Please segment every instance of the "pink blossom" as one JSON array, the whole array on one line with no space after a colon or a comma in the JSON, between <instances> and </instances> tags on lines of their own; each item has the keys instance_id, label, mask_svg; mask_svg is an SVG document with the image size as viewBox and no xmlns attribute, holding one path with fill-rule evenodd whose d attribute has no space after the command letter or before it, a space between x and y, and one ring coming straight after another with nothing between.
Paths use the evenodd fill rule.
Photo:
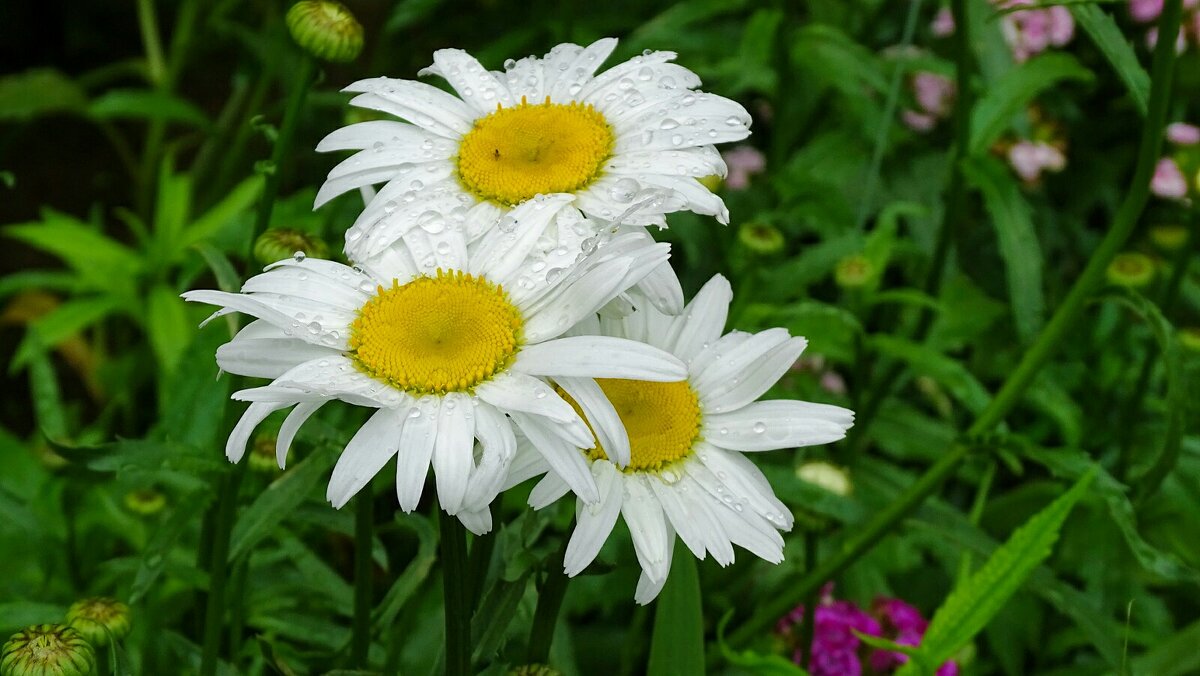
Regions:
<instances>
[{"instance_id":1,"label":"pink blossom","mask_svg":"<svg viewBox=\"0 0 1200 676\"><path fill-rule=\"evenodd\" d=\"M930 29L935 37L946 37L954 33L955 29L955 25L953 15L951 11L948 7L943 7L939 9L930 25Z\"/></svg>"},{"instance_id":2,"label":"pink blossom","mask_svg":"<svg viewBox=\"0 0 1200 676\"><path fill-rule=\"evenodd\" d=\"M1174 123L1167 126L1166 131L1166 138L1172 143L1178 145L1192 145L1200 143L1200 127L1184 123Z\"/></svg>"},{"instance_id":3,"label":"pink blossom","mask_svg":"<svg viewBox=\"0 0 1200 676\"><path fill-rule=\"evenodd\" d=\"M1155 21L1161 13L1163 8L1163 0L1130 0L1130 15L1135 21L1144 23Z\"/></svg>"},{"instance_id":4,"label":"pink blossom","mask_svg":"<svg viewBox=\"0 0 1200 676\"><path fill-rule=\"evenodd\" d=\"M726 184L731 190L745 190L749 185L751 176L762 172L765 168L765 157L758 149L748 145L741 145L727 151L722 154L729 169Z\"/></svg>"},{"instance_id":5,"label":"pink blossom","mask_svg":"<svg viewBox=\"0 0 1200 676\"><path fill-rule=\"evenodd\" d=\"M1158 163L1151 181L1150 189L1157 196L1169 199L1182 199L1187 195L1188 189L1187 181L1175 161L1169 158L1161 158Z\"/></svg>"},{"instance_id":6,"label":"pink blossom","mask_svg":"<svg viewBox=\"0 0 1200 676\"><path fill-rule=\"evenodd\" d=\"M1040 178L1043 171L1057 172L1065 168L1066 159L1062 152L1057 148L1041 141L1034 141L1022 140L1015 143L1008 149L1007 156L1010 165L1020 178L1027 183L1034 183Z\"/></svg>"},{"instance_id":7,"label":"pink blossom","mask_svg":"<svg viewBox=\"0 0 1200 676\"><path fill-rule=\"evenodd\" d=\"M1177 54L1183 53L1187 46L1185 29L1181 28L1177 36L1175 43L1175 50ZM1146 35L1146 40L1148 48L1152 50L1156 47L1158 39L1158 28L1155 26L1148 29Z\"/></svg>"},{"instance_id":8,"label":"pink blossom","mask_svg":"<svg viewBox=\"0 0 1200 676\"><path fill-rule=\"evenodd\" d=\"M922 133L926 133L932 130L936 126L937 120L934 116L917 112L913 110L906 110L901 113L902 120L906 126L915 131Z\"/></svg>"},{"instance_id":9,"label":"pink blossom","mask_svg":"<svg viewBox=\"0 0 1200 676\"><path fill-rule=\"evenodd\" d=\"M949 112L955 92L955 82L949 78L932 72L924 71L915 74L912 79L912 87L915 98L922 111L937 117L944 116Z\"/></svg>"},{"instance_id":10,"label":"pink blossom","mask_svg":"<svg viewBox=\"0 0 1200 676\"><path fill-rule=\"evenodd\" d=\"M1059 5L1043 9L1034 9L1015 11L1005 14L1001 21L1002 32L1016 62L1023 62L1052 46L1061 47L1072 39L1074 31L1074 22L1069 10ZM1001 8L1007 8L1032 4L1031 0L1011 0L1006 3L1000 3Z\"/></svg>"},{"instance_id":11,"label":"pink blossom","mask_svg":"<svg viewBox=\"0 0 1200 676\"><path fill-rule=\"evenodd\" d=\"M837 395L844 395L848 391L843 376L835 371L830 370L825 372L820 378L820 387L827 392Z\"/></svg>"}]
</instances>

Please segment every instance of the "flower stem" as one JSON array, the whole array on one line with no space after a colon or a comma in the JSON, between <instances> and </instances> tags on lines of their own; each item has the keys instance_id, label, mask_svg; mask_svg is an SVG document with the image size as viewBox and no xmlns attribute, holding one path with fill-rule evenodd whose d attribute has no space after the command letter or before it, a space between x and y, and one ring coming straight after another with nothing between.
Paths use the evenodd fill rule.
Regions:
<instances>
[{"instance_id":1,"label":"flower stem","mask_svg":"<svg viewBox=\"0 0 1200 676\"><path fill-rule=\"evenodd\" d=\"M545 571L545 577L538 590L538 599L530 634L528 664L544 664L548 662L549 654L561 606L570 580L563 571L563 557L565 553L566 539L564 545L556 556L552 558Z\"/></svg>"},{"instance_id":2,"label":"flower stem","mask_svg":"<svg viewBox=\"0 0 1200 676\"><path fill-rule=\"evenodd\" d=\"M467 676L470 672L470 628L471 612L468 601L467 578L467 556L464 527L457 518L439 509L440 531L440 553L442 561L444 600L445 644L446 651L445 676Z\"/></svg>"},{"instance_id":3,"label":"flower stem","mask_svg":"<svg viewBox=\"0 0 1200 676\"><path fill-rule=\"evenodd\" d=\"M800 628L801 634L800 643L802 651L802 667L807 670L811 669L812 657L814 652L815 624L816 607L818 600L818 589L814 588L803 599L804 611ZM818 533L814 530L807 530L804 535L804 544L805 558L804 565L805 571L812 571L816 566L818 558Z\"/></svg>"},{"instance_id":4,"label":"flower stem","mask_svg":"<svg viewBox=\"0 0 1200 676\"><path fill-rule=\"evenodd\" d=\"M353 628L351 648L351 661L354 668L367 669L369 665L369 651L371 639L372 581L373 564L372 560L373 530L373 501L370 483L366 483L355 499L355 567Z\"/></svg>"},{"instance_id":5,"label":"flower stem","mask_svg":"<svg viewBox=\"0 0 1200 676\"><path fill-rule=\"evenodd\" d=\"M267 174L261 201L259 203L251 245L256 237L267 229L279 189L281 176L295 133L299 117L316 72L316 62L311 56L303 55L300 69L289 97L271 158L271 170Z\"/></svg>"},{"instance_id":6,"label":"flower stem","mask_svg":"<svg viewBox=\"0 0 1200 676\"><path fill-rule=\"evenodd\" d=\"M200 676L214 676L217 670L225 606L225 590L228 573L228 558L231 535L235 518L238 493L244 472L243 466L236 466L222 476L217 499L217 511L213 523L209 569L210 581L206 604Z\"/></svg>"},{"instance_id":7,"label":"flower stem","mask_svg":"<svg viewBox=\"0 0 1200 676\"><path fill-rule=\"evenodd\" d=\"M1155 50L1149 106L1130 189L1114 217L1112 225L1060 306L992 400L965 433L967 440L989 431L999 424L1018 402L1041 368L1056 351L1081 314L1089 297L1102 282L1105 269L1128 239L1147 201L1150 179L1161 148L1163 128L1171 93L1175 55L1172 40L1160 40ZM787 611L796 598L803 597L854 562L872 548L906 516L918 507L955 471L971 449L971 445L959 442L955 444L905 491L842 544L834 555L763 603L759 611L729 637L730 644L743 644L766 628ZM1159 35L1176 35L1180 26L1181 0L1167 0L1159 25Z\"/></svg>"}]
</instances>

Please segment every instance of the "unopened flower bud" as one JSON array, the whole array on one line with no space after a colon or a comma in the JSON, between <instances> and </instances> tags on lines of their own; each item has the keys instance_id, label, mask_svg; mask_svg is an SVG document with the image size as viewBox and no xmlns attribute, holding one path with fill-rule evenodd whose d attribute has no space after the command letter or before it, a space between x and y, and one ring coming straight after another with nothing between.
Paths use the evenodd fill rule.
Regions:
<instances>
[{"instance_id":1,"label":"unopened flower bud","mask_svg":"<svg viewBox=\"0 0 1200 676\"><path fill-rule=\"evenodd\" d=\"M755 253L761 255L769 255L781 252L786 244L783 234L775 227L766 223L754 222L756 223L746 223L739 227L738 237L742 244Z\"/></svg>"},{"instance_id":2,"label":"unopened flower bud","mask_svg":"<svg viewBox=\"0 0 1200 676\"><path fill-rule=\"evenodd\" d=\"M1150 228L1150 239L1156 246L1165 251L1176 251L1187 242L1189 235L1188 229L1184 226L1180 225L1161 225Z\"/></svg>"},{"instance_id":3,"label":"unopened flower bud","mask_svg":"<svg viewBox=\"0 0 1200 676\"><path fill-rule=\"evenodd\" d=\"M1179 344L1184 348L1194 352L1200 352L1200 327L1185 327L1178 331Z\"/></svg>"},{"instance_id":4,"label":"unopened flower bud","mask_svg":"<svg viewBox=\"0 0 1200 676\"><path fill-rule=\"evenodd\" d=\"M131 612L129 606L112 598L96 597L78 601L68 608L66 618L68 625L79 632L94 646L103 646L108 644L110 636L112 640L118 641L129 634L131 627Z\"/></svg>"},{"instance_id":5,"label":"unopened flower bud","mask_svg":"<svg viewBox=\"0 0 1200 676\"><path fill-rule=\"evenodd\" d=\"M265 231L255 242L253 249L253 255L260 264L267 265L294 256L298 252L317 258L326 258L328 254L328 246L320 239L307 233L292 229L278 228Z\"/></svg>"},{"instance_id":6,"label":"unopened flower bud","mask_svg":"<svg viewBox=\"0 0 1200 676\"><path fill-rule=\"evenodd\" d=\"M96 654L92 646L79 631L67 626L54 624L44 624L29 627L13 635L0 650L0 676L91 676L96 672Z\"/></svg>"},{"instance_id":7,"label":"unopened flower bud","mask_svg":"<svg viewBox=\"0 0 1200 676\"><path fill-rule=\"evenodd\" d=\"M853 487L848 474L845 470L830 463L822 461L810 461L803 464L795 470L797 477L806 482L812 484L837 495L847 496L852 493Z\"/></svg>"},{"instance_id":8,"label":"unopened flower bud","mask_svg":"<svg viewBox=\"0 0 1200 676\"><path fill-rule=\"evenodd\" d=\"M166 498L164 494L154 489L139 489L126 494L124 498L124 505L131 512L144 516L151 516L160 512L166 505Z\"/></svg>"},{"instance_id":9,"label":"unopened flower bud","mask_svg":"<svg viewBox=\"0 0 1200 676\"><path fill-rule=\"evenodd\" d=\"M303 0L291 6L286 16L286 23L295 42L314 57L326 61L342 63L352 61L359 55L363 47L363 28L350 11L339 2L328 0Z\"/></svg>"},{"instance_id":10,"label":"unopened flower bud","mask_svg":"<svg viewBox=\"0 0 1200 676\"><path fill-rule=\"evenodd\" d=\"M868 284L874 274L874 265L863 255L852 255L838 262L835 269L835 282L840 286L846 288L861 288Z\"/></svg>"},{"instance_id":11,"label":"unopened flower bud","mask_svg":"<svg viewBox=\"0 0 1200 676\"><path fill-rule=\"evenodd\" d=\"M1133 288L1140 288L1146 286L1153 280L1155 273L1155 265L1152 259L1145 255L1137 252L1123 252L1115 257L1106 270L1106 277L1112 285Z\"/></svg>"},{"instance_id":12,"label":"unopened flower bud","mask_svg":"<svg viewBox=\"0 0 1200 676\"><path fill-rule=\"evenodd\" d=\"M253 438L248 459L250 470L267 475L279 474L280 469L277 463L276 454L277 431L257 431Z\"/></svg>"},{"instance_id":13,"label":"unopened flower bud","mask_svg":"<svg viewBox=\"0 0 1200 676\"><path fill-rule=\"evenodd\" d=\"M539 664L530 664L515 667L508 672L508 676L562 676L561 672L547 665Z\"/></svg>"}]
</instances>

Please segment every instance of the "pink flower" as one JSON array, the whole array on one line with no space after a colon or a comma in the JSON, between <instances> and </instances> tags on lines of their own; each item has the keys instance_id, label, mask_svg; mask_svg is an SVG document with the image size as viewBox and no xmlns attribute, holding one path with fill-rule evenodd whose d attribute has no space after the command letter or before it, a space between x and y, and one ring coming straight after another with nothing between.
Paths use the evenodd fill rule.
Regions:
<instances>
[{"instance_id":1,"label":"pink flower","mask_svg":"<svg viewBox=\"0 0 1200 676\"><path fill-rule=\"evenodd\" d=\"M1040 179L1042 172L1047 170L1053 172L1061 171L1066 166L1066 158L1058 148L1041 141L1034 141L1022 140L1015 143L1008 149L1007 158L1015 173L1025 182L1032 183Z\"/></svg>"},{"instance_id":2,"label":"pink flower","mask_svg":"<svg viewBox=\"0 0 1200 676\"><path fill-rule=\"evenodd\" d=\"M948 7L943 7L939 9L930 25L930 29L935 37L946 37L953 34L955 30L955 25L953 15L951 11Z\"/></svg>"},{"instance_id":3,"label":"pink flower","mask_svg":"<svg viewBox=\"0 0 1200 676\"><path fill-rule=\"evenodd\" d=\"M1155 195L1168 199L1181 199L1187 196L1188 188L1187 181L1175 161L1169 158L1161 158L1158 163L1151 181L1150 189Z\"/></svg>"},{"instance_id":4,"label":"pink flower","mask_svg":"<svg viewBox=\"0 0 1200 676\"><path fill-rule=\"evenodd\" d=\"M1005 14L1001 21L1002 32L1012 52L1014 60L1021 63L1052 46L1061 47L1072 39L1074 31L1074 22L1069 10L1059 5L1044 9L1034 9L1015 11ZM1012 0L1006 3L1002 2L998 6L1005 8L1032 4L1030 0Z\"/></svg>"},{"instance_id":5,"label":"pink flower","mask_svg":"<svg viewBox=\"0 0 1200 676\"><path fill-rule=\"evenodd\" d=\"M912 89L917 103L924 112L937 117L945 116L950 110L955 92L955 82L949 78L932 72L924 71L915 74L912 79Z\"/></svg>"},{"instance_id":6,"label":"pink flower","mask_svg":"<svg viewBox=\"0 0 1200 676\"><path fill-rule=\"evenodd\" d=\"M1185 29L1181 28L1177 36L1175 43L1175 50L1177 54L1183 53L1187 46ZM1158 39L1158 31L1157 26L1148 29L1146 35L1146 40L1148 48L1152 50L1156 47Z\"/></svg>"},{"instance_id":7,"label":"pink flower","mask_svg":"<svg viewBox=\"0 0 1200 676\"><path fill-rule=\"evenodd\" d=\"M1157 19L1161 13L1163 8L1163 0L1130 0L1130 14L1133 19L1138 22L1145 23L1153 21Z\"/></svg>"},{"instance_id":8,"label":"pink flower","mask_svg":"<svg viewBox=\"0 0 1200 676\"><path fill-rule=\"evenodd\" d=\"M903 123L912 130L922 133L926 133L932 130L936 126L937 120L934 116L910 110L904 110L901 115Z\"/></svg>"},{"instance_id":9,"label":"pink flower","mask_svg":"<svg viewBox=\"0 0 1200 676\"><path fill-rule=\"evenodd\" d=\"M1174 123L1167 126L1166 131L1166 136L1167 140L1176 145L1192 145L1200 143L1200 127L1184 123Z\"/></svg>"},{"instance_id":10,"label":"pink flower","mask_svg":"<svg viewBox=\"0 0 1200 676\"><path fill-rule=\"evenodd\" d=\"M758 149L748 145L741 145L723 153L723 158L726 162L729 169L726 184L731 190L745 190L749 185L751 176L762 172L765 168L765 157Z\"/></svg>"}]
</instances>

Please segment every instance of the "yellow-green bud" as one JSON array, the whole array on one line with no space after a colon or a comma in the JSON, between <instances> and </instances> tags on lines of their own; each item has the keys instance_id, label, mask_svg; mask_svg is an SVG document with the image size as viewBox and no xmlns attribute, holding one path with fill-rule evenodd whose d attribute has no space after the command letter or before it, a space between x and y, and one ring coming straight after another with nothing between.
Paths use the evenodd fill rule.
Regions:
<instances>
[{"instance_id":1,"label":"yellow-green bud","mask_svg":"<svg viewBox=\"0 0 1200 676\"><path fill-rule=\"evenodd\" d=\"M70 606L66 616L67 624L79 632L94 646L106 646L110 637L117 642L129 634L131 627L131 612L129 606L112 598L102 597L94 597L78 601Z\"/></svg>"},{"instance_id":2,"label":"yellow-green bud","mask_svg":"<svg viewBox=\"0 0 1200 676\"><path fill-rule=\"evenodd\" d=\"M52 624L44 624L29 627L13 635L0 650L0 676L92 676L96 669L96 654L92 646L81 633L68 626Z\"/></svg>"},{"instance_id":3,"label":"yellow-green bud","mask_svg":"<svg viewBox=\"0 0 1200 676\"><path fill-rule=\"evenodd\" d=\"M328 248L324 241L310 234L298 230L283 228L266 230L255 242L253 249L253 254L256 260L263 265L268 265L300 253L317 258L326 258L328 254Z\"/></svg>"},{"instance_id":4,"label":"yellow-green bud","mask_svg":"<svg viewBox=\"0 0 1200 676\"><path fill-rule=\"evenodd\" d=\"M1186 349L1200 353L1200 327L1185 327L1178 330L1179 344Z\"/></svg>"},{"instance_id":5,"label":"yellow-green bud","mask_svg":"<svg viewBox=\"0 0 1200 676\"><path fill-rule=\"evenodd\" d=\"M847 496L852 493L853 487L848 474L845 470L830 463L822 461L810 461L803 464L796 469L796 476L806 482L812 484L837 495Z\"/></svg>"},{"instance_id":6,"label":"yellow-green bud","mask_svg":"<svg viewBox=\"0 0 1200 676\"><path fill-rule=\"evenodd\" d=\"M1150 233L1151 240L1156 246L1165 251L1173 251L1177 250L1187 242L1189 235L1188 229L1184 226L1180 225L1162 225L1151 228Z\"/></svg>"},{"instance_id":7,"label":"yellow-green bud","mask_svg":"<svg viewBox=\"0 0 1200 676\"><path fill-rule=\"evenodd\" d=\"M276 453L277 431L257 431L252 440L248 460L250 469L256 472L270 475L277 474L281 471L277 462Z\"/></svg>"},{"instance_id":8,"label":"yellow-green bud","mask_svg":"<svg viewBox=\"0 0 1200 676\"><path fill-rule=\"evenodd\" d=\"M1109 282L1114 285L1131 288L1140 288L1149 284L1155 276L1155 264L1151 258L1138 252L1122 252L1115 257L1106 270L1106 276Z\"/></svg>"},{"instance_id":9,"label":"yellow-green bud","mask_svg":"<svg viewBox=\"0 0 1200 676\"><path fill-rule=\"evenodd\" d=\"M713 174L696 179L706 188L711 192L715 193L724 185L724 180L718 175Z\"/></svg>"},{"instance_id":10,"label":"yellow-green bud","mask_svg":"<svg viewBox=\"0 0 1200 676\"><path fill-rule=\"evenodd\" d=\"M508 676L562 676L561 672L547 665L537 664L531 664L529 665L523 665L515 667L508 672Z\"/></svg>"},{"instance_id":11,"label":"yellow-green bud","mask_svg":"<svg viewBox=\"0 0 1200 676\"><path fill-rule=\"evenodd\" d=\"M140 489L127 493L124 497L124 505L131 512L144 516L151 516L162 511L167 502L166 497L163 493L153 489Z\"/></svg>"},{"instance_id":12,"label":"yellow-green bud","mask_svg":"<svg viewBox=\"0 0 1200 676\"><path fill-rule=\"evenodd\" d=\"M863 255L853 255L839 261L836 266L834 275L836 284L845 288L860 288L867 285L874 275L874 265Z\"/></svg>"},{"instance_id":13,"label":"yellow-green bud","mask_svg":"<svg viewBox=\"0 0 1200 676\"><path fill-rule=\"evenodd\" d=\"M769 255L781 252L785 245L785 239L782 233L775 227L766 223L754 222L741 225L738 232L738 237L742 244L755 253L761 255Z\"/></svg>"},{"instance_id":14,"label":"yellow-green bud","mask_svg":"<svg viewBox=\"0 0 1200 676\"><path fill-rule=\"evenodd\" d=\"M359 55L363 47L363 28L350 11L341 3L329 0L303 0L291 6L286 16L286 23L295 42L314 57L326 61L342 63L352 61Z\"/></svg>"}]
</instances>

